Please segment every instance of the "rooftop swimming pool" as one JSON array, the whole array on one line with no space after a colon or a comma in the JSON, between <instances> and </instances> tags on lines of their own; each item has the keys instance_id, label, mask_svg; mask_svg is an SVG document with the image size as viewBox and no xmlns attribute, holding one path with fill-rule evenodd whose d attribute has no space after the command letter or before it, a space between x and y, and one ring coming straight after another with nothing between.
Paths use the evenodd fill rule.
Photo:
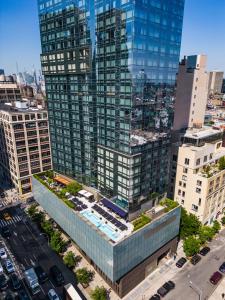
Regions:
<instances>
[{"instance_id":1,"label":"rooftop swimming pool","mask_svg":"<svg viewBox=\"0 0 225 300\"><path fill-rule=\"evenodd\" d=\"M105 221L101 220L97 215L88 210L84 210L86 211L79 212L93 224L101 231L107 235L108 237L114 241L116 241L120 236L121 235L112 228L109 224L105 224Z\"/></svg>"}]
</instances>

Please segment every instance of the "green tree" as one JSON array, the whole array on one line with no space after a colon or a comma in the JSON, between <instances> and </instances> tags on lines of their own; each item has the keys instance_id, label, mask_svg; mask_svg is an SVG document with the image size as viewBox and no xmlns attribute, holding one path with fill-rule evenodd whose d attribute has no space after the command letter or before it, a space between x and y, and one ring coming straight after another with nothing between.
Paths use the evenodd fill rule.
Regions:
<instances>
[{"instance_id":1,"label":"green tree","mask_svg":"<svg viewBox=\"0 0 225 300\"><path fill-rule=\"evenodd\" d=\"M194 236L190 236L184 240L183 249L186 255L187 256L191 256L199 252L200 248L200 240L194 237Z\"/></svg>"},{"instance_id":2,"label":"green tree","mask_svg":"<svg viewBox=\"0 0 225 300\"><path fill-rule=\"evenodd\" d=\"M225 225L225 216L223 217L222 217L221 221L222 225Z\"/></svg>"},{"instance_id":3,"label":"green tree","mask_svg":"<svg viewBox=\"0 0 225 300\"><path fill-rule=\"evenodd\" d=\"M44 232L45 233L50 237L54 234L54 230L52 224L49 220L46 220L42 222L41 227Z\"/></svg>"},{"instance_id":4,"label":"green tree","mask_svg":"<svg viewBox=\"0 0 225 300\"><path fill-rule=\"evenodd\" d=\"M65 243L61 237L61 235L59 231L55 231L51 237L50 240L50 245L53 250L57 253L62 253L65 245Z\"/></svg>"},{"instance_id":5,"label":"green tree","mask_svg":"<svg viewBox=\"0 0 225 300\"><path fill-rule=\"evenodd\" d=\"M83 188L82 187L78 182L74 181L67 185L66 189L67 191L68 192L73 195L76 195L78 191L79 191Z\"/></svg>"},{"instance_id":6,"label":"green tree","mask_svg":"<svg viewBox=\"0 0 225 300\"><path fill-rule=\"evenodd\" d=\"M184 239L192 235L198 235L201 227L201 223L197 217L195 215L186 213L188 212L185 210L187 209L181 208L181 219L180 232L180 236L183 240Z\"/></svg>"},{"instance_id":7,"label":"green tree","mask_svg":"<svg viewBox=\"0 0 225 300\"><path fill-rule=\"evenodd\" d=\"M94 273L88 270L86 269L88 268L81 268L76 271L76 276L79 283L86 285L90 284L89 283L93 278Z\"/></svg>"},{"instance_id":8,"label":"green tree","mask_svg":"<svg viewBox=\"0 0 225 300\"><path fill-rule=\"evenodd\" d=\"M36 204L32 204L27 210L28 215L29 215L32 219L33 217L37 212L38 214L37 205Z\"/></svg>"},{"instance_id":9,"label":"green tree","mask_svg":"<svg viewBox=\"0 0 225 300\"><path fill-rule=\"evenodd\" d=\"M220 224L216 219L213 223L212 229L216 235L216 233L218 233L221 228L221 225Z\"/></svg>"},{"instance_id":10,"label":"green tree","mask_svg":"<svg viewBox=\"0 0 225 300\"><path fill-rule=\"evenodd\" d=\"M37 212L37 213L33 215L32 220L38 224L40 226L43 221L44 221L45 217L44 213L41 211L39 212Z\"/></svg>"},{"instance_id":11,"label":"green tree","mask_svg":"<svg viewBox=\"0 0 225 300\"><path fill-rule=\"evenodd\" d=\"M107 298L107 289L106 291L105 287L102 286L102 287L97 286L91 293L91 298L94 300L106 300Z\"/></svg>"},{"instance_id":12,"label":"green tree","mask_svg":"<svg viewBox=\"0 0 225 300\"><path fill-rule=\"evenodd\" d=\"M71 269L75 267L77 263L76 257L74 253L72 251L68 251L70 252L67 252L63 259L64 263L67 267Z\"/></svg>"},{"instance_id":13,"label":"green tree","mask_svg":"<svg viewBox=\"0 0 225 300\"><path fill-rule=\"evenodd\" d=\"M214 232L212 228L208 226L202 226L199 232L199 239L201 243L202 244L203 244L207 241L209 241L213 238L214 234Z\"/></svg>"},{"instance_id":14,"label":"green tree","mask_svg":"<svg viewBox=\"0 0 225 300\"><path fill-rule=\"evenodd\" d=\"M225 157L224 156L220 158L219 161L219 170L224 170L225 168Z\"/></svg>"}]
</instances>

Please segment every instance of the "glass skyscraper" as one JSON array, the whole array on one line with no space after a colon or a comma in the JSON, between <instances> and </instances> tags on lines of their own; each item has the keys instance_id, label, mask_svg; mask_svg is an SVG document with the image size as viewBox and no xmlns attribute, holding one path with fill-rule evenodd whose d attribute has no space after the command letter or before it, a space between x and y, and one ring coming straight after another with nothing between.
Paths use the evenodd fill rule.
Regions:
<instances>
[{"instance_id":1,"label":"glass skyscraper","mask_svg":"<svg viewBox=\"0 0 225 300\"><path fill-rule=\"evenodd\" d=\"M167 191L170 130L173 119L173 104L175 79L178 66L181 40L184 4L184 0L61 0L38 0L42 49L42 69L45 76L54 170L75 178L89 185L97 186L102 193L124 209L129 211L131 217L142 210L155 206L153 194L162 194Z\"/></svg>"}]
</instances>

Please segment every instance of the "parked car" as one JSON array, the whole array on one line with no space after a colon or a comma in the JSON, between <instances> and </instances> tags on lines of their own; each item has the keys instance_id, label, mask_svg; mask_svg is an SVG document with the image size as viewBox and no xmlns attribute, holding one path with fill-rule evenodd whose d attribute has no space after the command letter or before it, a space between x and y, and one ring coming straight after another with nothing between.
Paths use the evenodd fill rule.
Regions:
<instances>
[{"instance_id":1,"label":"parked car","mask_svg":"<svg viewBox=\"0 0 225 300\"><path fill-rule=\"evenodd\" d=\"M5 197L5 193L1 193L0 196L2 198L4 198Z\"/></svg>"},{"instance_id":2,"label":"parked car","mask_svg":"<svg viewBox=\"0 0 225 300\"><path fill-rule=\"evenodd\" d=\"M222 278L222 274L220 272L216 271L217 272L214 272L212 276L210 278L210 282L214 285L216 285Z\"/></svg>"},{"instance_id":3,"label":"parked car","mask_svg":"<svg viewBox=\"0 0 225 300\"><path fill-rule=\"evenodd\" d=\"M7 238L11 236L11 233L8 226L3 226L1 229L1 233L4 238Z\"/></svg>"},{"instance_id":4,"label":"parked car","mask_svg":"<svg viewBox=\"0 0 225 300\"><path fill-rule=\"evenodd\" d=\"M0 274L0 290L4 290L7 289L8 285L7 279L5 275L6 274Z\"/></svg>"},{"instance_id":5,"label":"parked car","mask_svg":"<svg viewBox=\"0 0 225 300\"><path fill-rule=\"evenodd\" d=\"M162 286L163 287L160 287L157 291L158 294L162 297L163 297L169 292L166 288Z\"/></svg>"},{"instance_id":6,"label":"parked car","mask_svg":"<svg viewBox=\"0 0 225 300\"><path fill-rule=\"evenodd\" d=\"M176 265L178 268L182 268L183 266L187 261L187 259L183 257L179 259L176 263Z\"/></svg>"},{"instance_id":7,"label":"parked car","mask_svg":"<svg viewBox=\"0 0 225 300\"><path fill-rule=\"evenodd\" d=\"M34 268L36 274L38 278L39 283L41 284L48 280L48 276L41 266L38 266Z\"/></svg>"},{"instance_id":8,"label":"parked car","mask_svg":"<svg viewBox=\"0 0 225 300\"><path fill-rule=\"evenodd\" d=\"M210 248L209 247L205 247L203 248L198 252L203 256L204 256L208 254L209 251L210 253Z\"/></svg>"},{"instance_id":9,"label":"parked car","mask_svg":"<svg viewBox=\"0 0 225 300\"><path fill-rule=\"evenodd\" d=\"M15 300L15 298L12 294L12 293L8 291L4 298L4 300Z\"/></svg>"},{"instance_id":10,"label":"parked car","mask_svg":"<svg viewBox=\"0 0 225 300\"><path fill-rule=\"evenodd\" d=\"M10 280L10 281L14 290L16 290L20 289L21 285L21 281L15 273L13 273L12 275L11 273Z\"/></svg>"},{"instance_id":11,"label":"parked car","mask_svg":"<svg viewBox=\"0 0 225 300\"><path fill-rule=\"evenodd\" d=\"M225 273L225 263L224 261L220 267L219 266L219 271L223 273Z\"/></svg>"},{"instance_id":12,"label":"parked car","mask_svg":"<svg viewBox=\"0 0 225 300\"><path fill-rule=\"evenodd\" d=\"M63 275L59 268L55 265L51 267L50 270L50 274L54 280L57 285L59 286L65 283Z\"/></svg>"},{"instance_id":13,"label":"parked car","mask_svg":"<svg viewBox=\"0 0 225 300\"><path fill-rule=\"evenodd\" d=\"M7 258L7 254L5 248L0 248L0 258L2 259L6 259Z\"/></svg>"},{"instance_id":14,"label":"parked car","mask_svg":"<svg viewBox=\"0 0 225 300\"><path fill-rule=\"evenodd\" d=\"M175 288L175 283L173 281L169 281L167 282L162 286L165 288L169 291Z\"/></svg>"},{"instance_id":15,"label":"parked car","mask_svg":"<svg viewBox=\"0 0 225 300\"><path fill-rule=\"evenodd\" d=\"M11 260L7 259L5 262L5 268L7 272L7 273L11 273L15 271L15 269L13 263L12 264Z\"/></svg>"},{"instance_id":16,"label":"parked car","mask_svg":"<svg viewBox=\"0 0 225 300\"><path fill-rule=\"evenodd\" d=\"M30 299L27 293L23 288L22 290L18 291L18 300L30 300Z\"/></svg>"},{"instance_id":17,"label":"parked car","mask_svg":"<svg viewBox=\"0 0 225 300\"><path fill-rule=\"evenodd\" d=\"M150 300L160 300L160 296L158 294L154 294L151 298L148 299Z\"/></svg>"},{"instance_id":18,"label":"parked car","mask_svg":"<svg viewBox=\"0 0 225 300\"><path fill-rule=\"evenodd\" d=\"M54 289L50 289L48 292L48 298L51 300L60 300L59 296L57 294Z\"/></svg>"},{"instance_id":19,"label":"parked car","mask_svg":"<svg viewBox=\"0 0 225 300\"><path fill-rule=\"evenodd\" d=\"M196 265L201 259L201 257L197 254L196 254L190 259L192 260L190 260L193 265Z\"/></svg>"}]
</instances>

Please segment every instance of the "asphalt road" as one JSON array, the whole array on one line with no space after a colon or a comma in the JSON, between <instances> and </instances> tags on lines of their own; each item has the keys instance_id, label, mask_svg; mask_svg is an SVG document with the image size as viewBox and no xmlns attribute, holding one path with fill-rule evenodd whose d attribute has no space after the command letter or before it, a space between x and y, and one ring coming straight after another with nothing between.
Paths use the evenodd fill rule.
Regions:
<instances>
[{"instance_id":1,"label":"asphalt road","mask_svg":"<svg viewBox=\"0 0 225 300\"><path fill-rule=\"evenodd\" d=\"M2 217L3 213L7 211L12 216L12 220L15 220L9 224L8 224L12 234L10 238L6 239L5 240L6 245L14 258L17 266L18 272L23 277L23 271L29 267L41 265L48 275L49 273L49 268L54 265L57 265L62 272L64 276L65 280L65 284L71 283L76 287L76 282L74 274L64 265L62 259L54 252L51 249L48 245L46 238L40 234L40 232L36 225L30 221L30 220L19 206L15 207L11 207L9 210L8 208L0 212L0 220ZM33 296L32 299L36 300L40 300L47 299L47 293L49 289L54 288L62 299L62 287L56 287L53 279L51 277L50 280L41 285L41 292L37 296Z\"/></svg>"},{"instance_id":2,"label":"asphalt road","mask_svg":"<svg viewBox=\"0 0 225 300\"><path fill-rule=\"evenodd\" d=\"M194 300L202 300L209 299L210 296L216 288L217 286L212 285L209 281L209 279L214 272L218 270L219 266L225 261L225 230L223 230L216 239L212 241L209 245L211 251L204 258L203 256L201 260L198 264L194 266L189 263L178 273L171 279L176 283L176 288L167 295L164 299L167 300L187 300L185 299Z\"/></svg>"}]
</instances>

